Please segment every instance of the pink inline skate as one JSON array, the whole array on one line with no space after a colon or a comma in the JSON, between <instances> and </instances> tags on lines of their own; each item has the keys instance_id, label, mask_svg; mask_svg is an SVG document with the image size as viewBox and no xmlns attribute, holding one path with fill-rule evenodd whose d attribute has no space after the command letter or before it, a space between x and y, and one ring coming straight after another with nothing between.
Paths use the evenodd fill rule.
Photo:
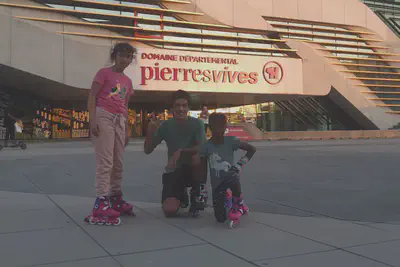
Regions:
<instances>
[{"instance_id":1,"label":"pink inline skate","mask_svg":"<svg viewBox=\"0 0 400 267\"><path fill-rule=\"evenodd\" d=\"M112 208L117 211L120 212L121 216L125 215L130 216L136 216L134 212L133 211L133 205L128 203L123 199L122 195L118 195L120 196L116 196L110 197L110 200Z\"/></svg>"},{"instance_id":2,"label":"pink inline skate","mask_svg":"<svg viewBox=\"0 0 400 267\"><path fill-rule=\"evenodd\" d=\"M243 207L244 215L247 215L249 211L249 210L248 206L244 203L244 201L242 201L243 203ZM240 198L243 200L242 194L241 193Z\"/></svg>"},{"instance_id":3,"label":"pink inline skate","mask_svg":"<svg viewBox=\"0 0 400 267\"><path fill-rule=\"evenodd\" d=\"M229 223L229 228L234 228L239 222L241 217L249 212L249 208L245 205L244 205L242 197L233 197L232 200L232 206L230 210L228 215Z\"/></svg>"},{"instance_id":4,"label":"pink inline skate","mask_svg":"<svg viewBox=\"0 0 400 267\"><path fill-rule=\"evenodd\" d=\"M85 217L84 221L92 225L112 225L117 226L121 224L120 214L121 213L111 208L109 201L107 197L98 197L96 200L94 207L91 214L86 217Z\"/></svg>"}]
</instances>

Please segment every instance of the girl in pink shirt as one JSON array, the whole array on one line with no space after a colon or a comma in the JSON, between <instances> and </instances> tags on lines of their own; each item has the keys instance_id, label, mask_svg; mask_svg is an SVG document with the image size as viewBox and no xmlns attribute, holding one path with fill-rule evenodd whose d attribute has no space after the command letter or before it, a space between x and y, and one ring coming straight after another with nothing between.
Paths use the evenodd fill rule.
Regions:
<instances>
[{"instance_id":1,"label":"girl in pink shirt","mask_svg":"<svg viewBox=\"0 0 400 267\"><path fill-rule=\"evenodd\" d=\"M129 99L133 94L133 87L131 79L124 74L124 70L131 64L136 55L136 49L128 43L118 43L112 50L110 57L114 64L112 67L103 68L98 71L93 81L88 100L88 107L90 115L90 129L95 147L96 163L96 199L94 207L91 214L85 218L85 222L92 224L96 224L119 225L121 221L119 216L124 214L133 215L133 206L123 200L121 187L123 170L123 155L129 140L128 131L128 107Z\"/></svg>"}]
</instances>

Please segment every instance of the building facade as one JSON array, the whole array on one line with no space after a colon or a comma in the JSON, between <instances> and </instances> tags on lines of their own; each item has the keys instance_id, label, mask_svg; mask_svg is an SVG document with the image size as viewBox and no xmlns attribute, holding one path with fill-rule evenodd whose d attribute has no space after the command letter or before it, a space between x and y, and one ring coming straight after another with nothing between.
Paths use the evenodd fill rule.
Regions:
<instances>
[{"instance_id":1,"label":"building facade","mask_svg":"<svg viewBox=\"0 0 400 267\"><path fill-rule=\"evenodd\" d=\"M33 122L34 133L57 138L88 137L88 116L85 103L92 80L98 69L110 64L109 56L112 46L121 41L130 42L138 49L137 61L125 71L133 80L136 93L130 104L132 135L143 135L148 114L155 111L167 119L168 95L179 88L189 91L193 97L195 110L205 103L210 109L250 105L255 105L257 125L266 131L295 130L352 130L393 129L400 123L400 86L397 19L399 4L394 1L354 0L165 0L137 0L133 1L93 0L0 0L0 92L2 107L22 110L22 116Z\"/></svg>"}]
</instances>

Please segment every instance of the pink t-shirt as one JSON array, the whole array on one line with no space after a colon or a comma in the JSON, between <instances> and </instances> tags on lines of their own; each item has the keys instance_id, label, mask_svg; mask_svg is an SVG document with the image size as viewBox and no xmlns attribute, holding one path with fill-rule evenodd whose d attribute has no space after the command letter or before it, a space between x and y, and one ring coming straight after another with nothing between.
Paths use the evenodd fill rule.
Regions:
<instances>
[{"instance_id":1,"label":"pink t-shirt","mask_svg":"<svg viewBox=\"0 0 400 267\"><path fill-rule=\"evenodd\" d=\"M118 73L113 71L111 66L107 68L103 68L98 71L94 79L94 81L102 85L101 89L97 96L96 102L96 106L104 108L107 111L114 114L122 114L126 117L128 114L126 102L126 97L133 95L133 87L131 79L123 73Z\"/></svg>"}]
</instances>

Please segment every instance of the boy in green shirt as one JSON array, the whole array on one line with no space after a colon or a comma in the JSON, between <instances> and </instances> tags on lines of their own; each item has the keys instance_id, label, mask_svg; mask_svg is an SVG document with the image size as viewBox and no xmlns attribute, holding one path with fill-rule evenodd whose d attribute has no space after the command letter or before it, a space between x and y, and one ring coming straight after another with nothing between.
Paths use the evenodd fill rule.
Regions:
<instances>
[{"instance_id":1,"label":"boy in green shirt","mask_svg":"<svg viewBox=\"0 0 400 267\"><path fill-rule=\"evenodd\" d=\"M227 127L227 119L225 115L221 113L212 113L209 118L209 123L212 134L211 138L201 145L199 152L203 166L207 167L207 161L209 162L214 211L215 216L218 222L225 222L226 219L229 219L229 226L232 228L238 223L242 215L248 213L248 208L244 203L242 197L242 190L240 180L240 172L244 165L254 156L256 149L254 146L233 136L225 136L225 132ZM234 161L234 152L240 149L247 152L245 156L240 159L236 164ZM231 209L227 215L225 205ZM232 193L232 198L228 195L228 191ZM232 199L232 204L225 202L230 202Z\"/></svg>"},{"instance_id":2,"label":"boy in green shirt","mask_svg":"<svg viewBox=\"0 0 400 267\"><path fill-rule=\"evenodd\" d=\"M146 139L144 145L144 150L145 154L150 154L163 141L165 141L168 149L168 163L162 178L163 185L162 196L163 209L165 216L170 217L176 214L180 206L185 206L181 203L187 202L186 187L192 187L191 196L191 205L190 210L194 215L198 215L198 210L204 210L204 200L206 193L204 186L201 182L205 182L207 173L200 163L200 157L198 153L200 145L206 140L204 127L204 123L198 119L188 116L190 101L190 95L181 89L173 93L173 105L172 110L173 114L173 118L164 122L159 126L151 121L149 125Z\"/></svg>"}]
</instances>

